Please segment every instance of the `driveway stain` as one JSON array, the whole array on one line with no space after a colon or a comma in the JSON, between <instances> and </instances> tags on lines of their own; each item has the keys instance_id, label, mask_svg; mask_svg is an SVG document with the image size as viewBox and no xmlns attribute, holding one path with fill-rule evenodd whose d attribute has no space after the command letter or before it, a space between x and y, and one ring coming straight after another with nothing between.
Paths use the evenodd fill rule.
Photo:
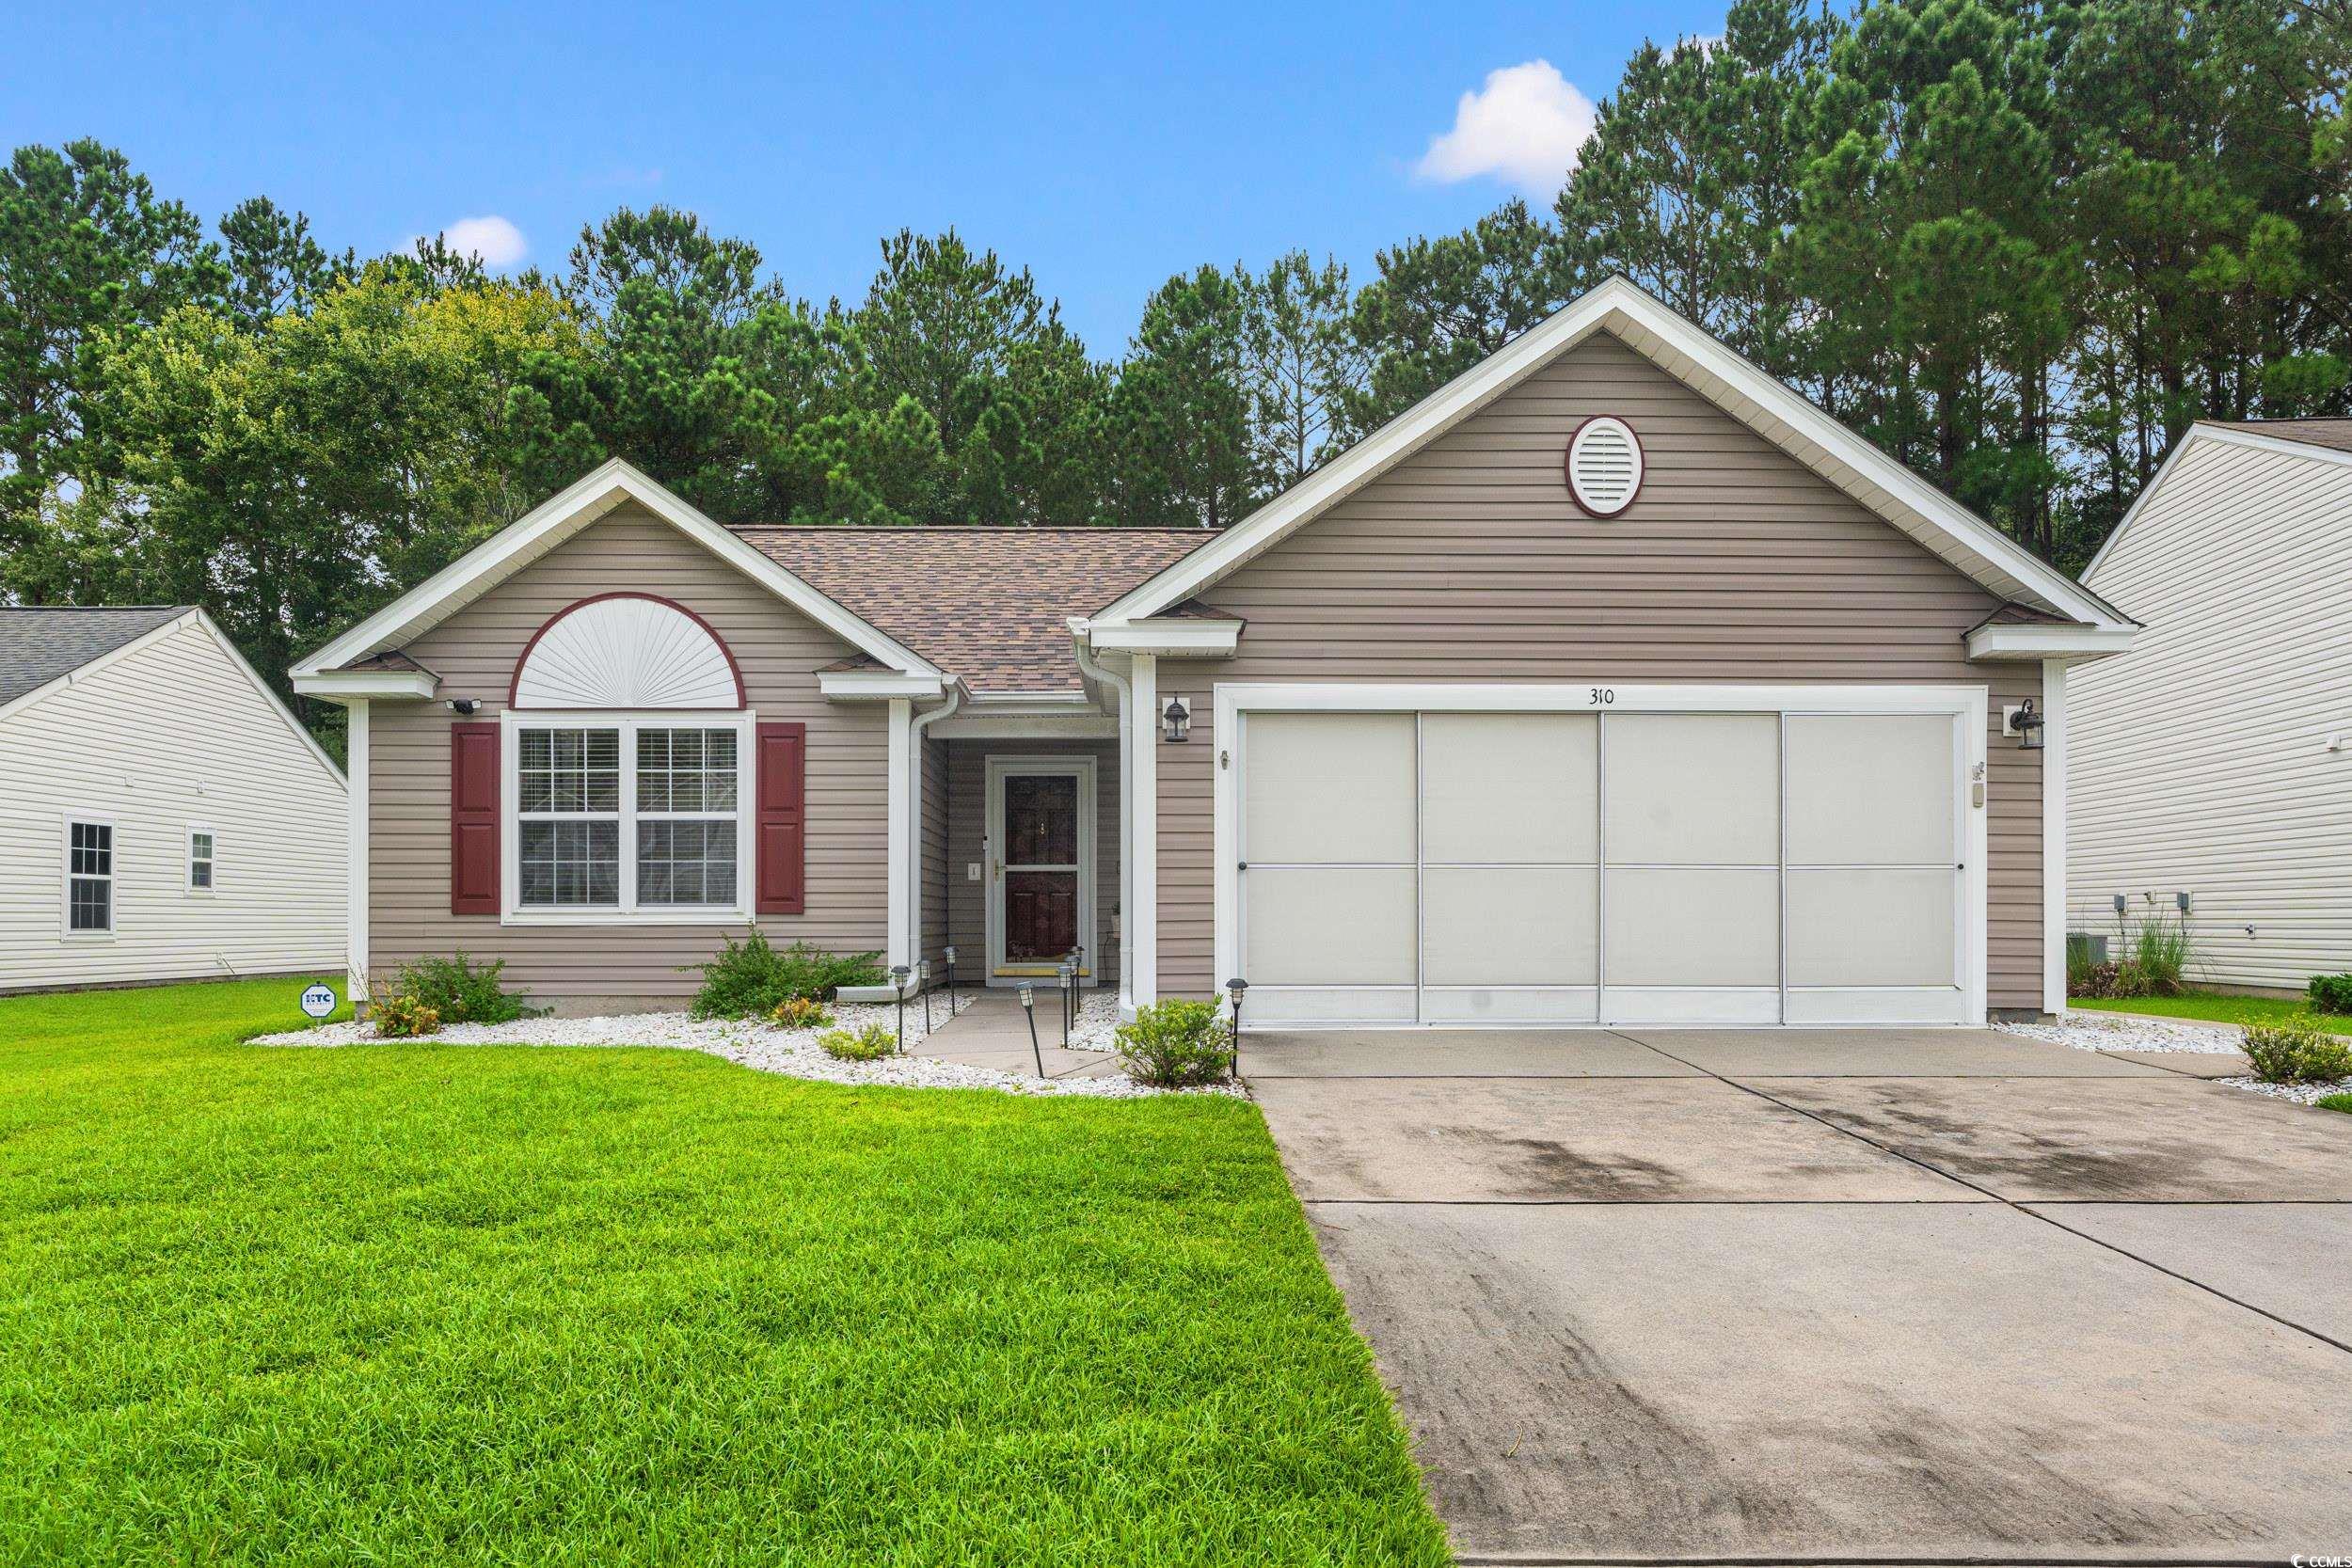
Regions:
<instances>
[{"instance_id":1,"label":"driveway stain","mask_svg":"<svg viewBox=\"0 0 2352 1568\"><path fill-rule=\"evenodd\" d=\"M1689 1181L1676 1168L1635 1155L1621 1153L1585 1153L1559 1140L1506 1134L1475 1126L1464 1125L1432 1130L1489 1151L1506 1175L1543 1196L1600 1201L1649 1201L1681 1196L1692 1189Z\"/></svg>"}]
</instances>

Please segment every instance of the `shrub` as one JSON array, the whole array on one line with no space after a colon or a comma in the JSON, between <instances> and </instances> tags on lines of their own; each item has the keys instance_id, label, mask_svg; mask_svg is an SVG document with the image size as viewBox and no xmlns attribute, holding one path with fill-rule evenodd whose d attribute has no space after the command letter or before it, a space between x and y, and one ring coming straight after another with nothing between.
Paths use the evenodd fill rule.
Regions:
<instances>
[{"instance_id":1,"label":"shrub","mask_svg":"<svg viewBox=\"0 0 2352 1568\"><path fill-rule=\"evenodd\" d=\"M2127 965L2137 972L2142 990L2118 993L2135 995L2169 995L2178 993L2191 955L2191 942L2185 919L2171 922L2156 916L2141 922L2131 936Z\"/></svg>"},{"instance_id":2,"label":"shrub","mask_svg":"<svg viewBox=\"0 0 2352 1568\"><path fill-rule=\"evenodd\" d=\"M373 1021L378 1037L389 1038L406 1038L431 1035L437 1032L442 1022L441 1015L436 1008L410 994L397 993L373 1006Z\"/></svg>"},{"instance_id":3,"label":"shrub","mask_svg":"<svg viewBox=\"0 0 2352 1568\"><path fill-rule=\"evenodd\" d=\"M2352 1042L2322 1030L2308 1017L2295 1017L2272 1023L2247 1024L2243 1031L2243 1048L2258 1079L2274 1084L2322 1083L2352 1078Z\"/></svg>"},{"instance_id":4,"label":"shrub","mask_svg":"<svg viewBox=\"0 0 2352 1568\"><path fill-rule=\"evenodd\" d=\"M2352 973L2312 976L2308 983L2308 999L2312 1010L2317 1013L2339 1015L2352 1014Z\"/></svg>"},{"instance_id":5,"label":"shrub","mask_svg":"<svg viewBox=\"0 0 2352 1568\"><path fill-rule=\"evenodd\" d=\"M691 1009L696 1018L743 1018L771 1015L787 999L830 1000L842 986L883 984L888 977L878 954L833 955L802 942L780 951L771 946L763 933L755 930L741 943L728 938L717 958L696 967L705 978Z\"/></svg>"},{"instance_id":6,"label":"shrub","mask_svg":"<svg viewBox=\"0 0 2352 1568\"><path fill-rule=\"evenodd\" d=\"M441 1022L500 1023L540 1015L545 1009L532 1009L504 989L501 978L505 960L500 959L476 967L461 950L451 958L422 958L403 965L395 987L396 994L435 1011Z\"/></svg>"},{"instance_id":7,"label":"shrub","mask_svg":"<svg viewBox=\"0 0 2352 1568\"><path fill-rule=\"evenodd\" d=\"M811 998L792 996L779 1003L771 1012L771 1020L777 1026L789 1029L805 1029L828 1027L835 1022L821 1004Z\"/></svg>"},{"instance_id":8,"label":"shrub","mask_svg":"<svg viewBox=\"0 0 2352 1568\"><path fill-rule=\"evenodd\" d=\"M1120 1062L1130 1075L1141 1082L1160 1087L1183 1087L1222 1082L1232 1075L1234 1058L1232 1032L1220 1017L1217 1004L1206 1002L1170 1000L1138 1008L1135 1022L1120 1026L1116 1036Z\"/></svg>"},{"instance_id":9,"label":"shrub","mask_svg":"<svg viewBox=\"0 0 2352 1568\"><path fill-rule=\"evenodd\" d=\"M2113 962L2089 963L2078 972L2070 965L2068 980L2068 994L2073 997L2087 999L2113 998L2126 994L2119 987L2121 966Z\"/></svg>"},{"instance_id":10,"label":"shrub","mask_svg":"<svg viewBox=\"0 0 2352 1568\"><path fill-rule=\"evenodd\" d=\"M829 1055L842 1060L867 1061L884 1058L898 1053L898 1042L894 1030L884 1024L872 1024L854 1032L845 1029L833 1029L818 1037L818 1045Z\"/></svg>"}]
</instances>

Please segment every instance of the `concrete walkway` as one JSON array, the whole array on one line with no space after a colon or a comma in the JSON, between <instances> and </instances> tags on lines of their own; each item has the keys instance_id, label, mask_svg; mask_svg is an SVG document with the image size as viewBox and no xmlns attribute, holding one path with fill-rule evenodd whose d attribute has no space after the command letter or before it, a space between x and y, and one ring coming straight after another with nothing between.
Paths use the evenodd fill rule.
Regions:
<instances>
[{"instance_id":1,"label":"concrete walkway","mask_svg":"<svg viewBox=\"0 0 2352 1568\"><path fill-rule=\"evenodd\" d=\"M1109 1053L1060 1049L1061 1031L1058 992L1039 991L1035 1015L1037 1048L1033 1053L1030 1026L1014 993L1000 990L978 991L964 1008L922 1041L915 1053L938 1059L991 1069L1014 1075L1036 1076L1041 1055L1046 1078L1110 1076L1119 1072L1116 1057Z\"/></svg>"},{"instance_id":2,"label":"concrete walkway","mask_svg":"<svg viewBox=\"0 0 2352 1568\"><path fill-rule=\"evenodd\" d=\"M1452 1033L1252 1037L1246 1068L1327 1259L1413 1432L1431 1494L1465 1563L1654 1560L2240 1561L2352 1550L2352 1118L2255 1097L2171 1069L1983 1031L1624 1031L1546 1035Z\"/></svg>"}]
</instances>

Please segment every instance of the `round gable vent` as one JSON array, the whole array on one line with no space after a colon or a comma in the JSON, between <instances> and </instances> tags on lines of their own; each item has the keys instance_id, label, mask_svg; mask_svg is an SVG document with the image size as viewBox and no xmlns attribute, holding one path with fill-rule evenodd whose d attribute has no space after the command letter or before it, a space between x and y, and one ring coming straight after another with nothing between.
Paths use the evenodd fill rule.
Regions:
<instances>
[{"instance_id":1,"label":"round gable vent","mask_svg":"<svg viewBox=\"0 0 2352 1568\"><path fill-rule=\"evenodd\" d=\"M1621 419L1604 416L1588 420L1572 436L1564 464L1569 490L1579 506L1591 516L1609 519L1622 513L1636 499L1645 472L1644 451L1632 429Z\"/></svg>"}]
</instances>

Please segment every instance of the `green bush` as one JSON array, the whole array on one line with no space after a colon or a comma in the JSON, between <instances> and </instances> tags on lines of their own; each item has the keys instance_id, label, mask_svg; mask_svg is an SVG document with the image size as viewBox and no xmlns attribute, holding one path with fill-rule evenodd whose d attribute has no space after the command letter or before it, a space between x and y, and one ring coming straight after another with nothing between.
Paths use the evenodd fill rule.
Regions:
<instances>
[{"instance_id":1,"label":"green bush","mask_svg":"<svg viewBox=\"0 0 2352 1568\"><path fill-rule=\"evenodd\" d=\"M441 1023L500 1023L540 1015L545 1009L532 1009L504 989L501 976L506 960L500 959L476 967L461 950L451 958L421 958L402 966L394 989L397 995L434 1010Z\"/></svg>"},{"instance_id":2,"label":"green bush","mask_svg":"<svg viewBox=\"0 0 2352 1568\"><path fill-rule=\"evenodd\" d=\"M1206 1002L1170 1000L1138 1008L1135 1022L1120 1026L1116 1035L1120 1062L1131 1076L1143 1083L1163 1087L1185 1087L1226 1081L1232 1073L1234 1057L1232 1032L1219 1015L1218 1005Z\"/></svg>"},{"instance_id":3,"label":"green bush","mask_svg":"<svg viewBox=\"0 0 2352 1568\"><path fill-rule=\"evenodd\" d=\"M829 1055L840 1060L867 1061L888 1057L898 1053L897 1035L889 1025L873 1024L854 1032L845 1029L834 1029L820 1036L817 1043Z\"/></svg>"},{"instance_id":4,"label":"green bush","mask_svg":"<svg viewBox=\"0 0 2352 1568\"><path fill-rule=\"evenodd\" d=\"M728 938L718 958L696 968L705 978L691 1009L696 1018L746 1018L771 1015L787 999L831 1000L841 987L883 984L889 977L877 954L832 955L801 942L780 951L771 946L763 933L755 930L741 943Z\"/></svg>"},{"instance_id":5,"label":"green bush","mask_svg":"<svg viewBox=\"0 0 2352 1568\"><path fill-rule=\"evenodd\" d=\"M2130 937L2130 952L2123 967L2136 972L2139 990L2117 992L2121 995L2171 995L2179 992L2191 954L2191 942L2185 919L2175 920L2154 917L2142 921Z\"/></svg>"},{"instance_id":6,"label":"green bush","mask_svg":"<svg viewBox=\"0 0 2352 1568\"><path fill-rule=\"evenodd\" d=\"M2307 988L2310 1006L2314 1012L2334 1015L2352 1015L2352 973L2312 976Z\"/></svg>"},{"instance_id":7,"label":"green bush","mask_svg":"<svg viewBox=\"0 0 2352 1568\"><path fill-rule=\"evenodd\" d=\"M436 1008L410 994L398 993L373 1006L373 1019L378 1037L389 1038L407 1038L436 1034L441 1026L442 1017Z\"/></svg>"},{"instance_id":8,"label":"green bush","mask_svg":"<svg viewBox=\"0 0 2352 1568\"><path fill-rule=\"evenodd\" d=\"M805 1029L829 1027L835 1021L820 1003L806 997L787 997L771 1011L771 1022L780 1028Z\"/></svg>"},{"instance_id":9,"label":"green bush","mask_svg":"<svg viewBox=\"0 0 2352 1568\"><path fill-rule=\"evenodd\" d=\"M2352 1042L2321 1029L2312 1019L2297 1017L2272 1023L2247 1024L2243 1031L2243 1048L2258 1079L2274 1084L2325 1083L2352 1078Z\"/></svg>"}]
</instances>

